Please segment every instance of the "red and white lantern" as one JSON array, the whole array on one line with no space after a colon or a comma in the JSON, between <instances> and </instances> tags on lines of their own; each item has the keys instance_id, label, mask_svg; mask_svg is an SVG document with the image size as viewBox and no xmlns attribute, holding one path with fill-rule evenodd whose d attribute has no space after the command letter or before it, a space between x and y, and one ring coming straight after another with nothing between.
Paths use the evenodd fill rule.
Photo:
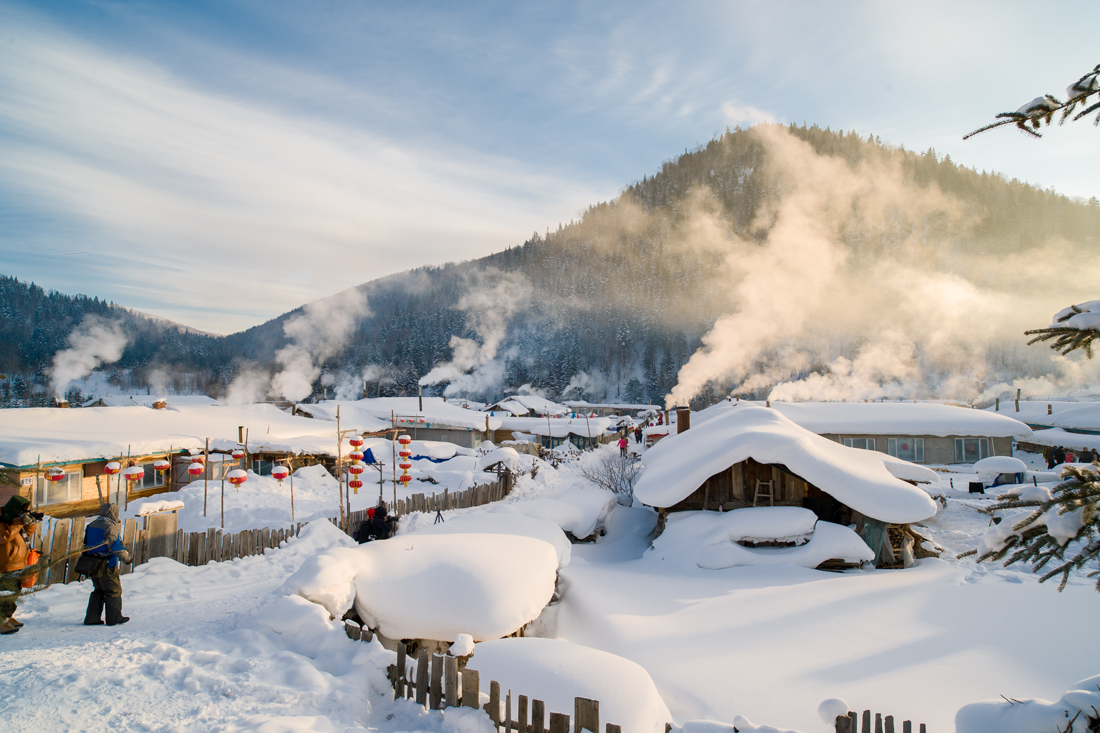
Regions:
<instances>
[{"instance_id":1,"label":"red and white lantern","mask_svg":"<svg viewBox=\"0 0 1100 733\"><path fill-rule=\"evenodd\" d=\"M360 462L352 463L348 468L348 472L352 474L357 476L365 471L366 465Z\"/></svg>"},{"instance_id":2,"label":"red and white lantern","mask_svg":"<svg viewBox=\"0 0 1100 733\"><path fill-rule=\"evenodd\" d=\"M65 478L66 474L64 470L58 467L52 467L45 470L45 479L54 482L58 482Z\"/></svg>"},{"instance_id":3,"label":"red and white lantern","mask_svg":"<svg viewBox=\"0 0 1100 733\"><path fill-rule=\"evenodd\" d=\"M239 460L244 457L245 451L241 448L236 448L231 452L231 456L232 456L234 460Z\"/></svg>"},{"instance_id":4,"label":"red and white lantern","mask_svg":"<svg viewBox=\"0 0 1100 733\"><path fill-rule=\"evenodd\" d=\"M145 474L144 468L141 466L131 466L122 471L122 476L129 482L134 482L142 480Z\"/></svg>"},{"instance_id":5,"label":"red and white lantern","mask_svg":"<svg viewBox=\"0 0 1100 733\"><path fill-rule=\"evenodd\" d=\"M191 477L196 477L203 474L205 470L204 466L201 462L193 462L188 466L187 471Z\"/></svg>"},{"instance_id":6,"label":"red and white lantern","mask_svg":"<svg viewBox=\"0 0 1100 733\"><path fill-rule=\"evenodd\" d=\"M159 459L153 463L154 470L158 472L163 472L170 469L171 465L169 461L165 459Z\"/></svg>"},{"instance_id":7,"label":"red and white lantern","mask_svg":"<svg viewBox=\"0 0 1100 733\"><path fill-rule=\"evenodd\" d=\"M362 461L364 457L364 453L357 451L353 451L347 455L351 461L356 462Z\"/></svg>"},{"instance_id":8,"label":"red and white lantern","mask_svg":"<svg viewBox=\"0 0 1100 733\"><path fill-rule=\"evenodd\" d=\"M363 487L363 483L360 479L353 479L348 482L348 486L353 489L356 494L358 493L358 489Z\"/></svg>"},{"instance_id":9,"label":"red and white lantern","mask_svg":"<svg viewBox=\"0 0 1100 733\"><path fill-rule=\"evenodd\" d=\"M285 466L280 465L272 467L271 476L281 483L285 479L289 476L290 472L289 468Z\"/></svg>"},{"instance_id":10,"label":"red and white lantern","mask_svg":"<svg viewBox=\"0 0 1100 733\"><path fill-rule=\"evenodd\" d=\"M117 462L110 462L104 465L104 473L109 475L113 475L118 474L121 470L121 465Z\"/></svg>"},{"instance_id":11,"label":"red and white lantern","mask_svg":"<svg viewBox=\"0 0 1100 733\"><path fill-rule=\"evenodd\" d=\"M242 484L247 480L247 473L240 469L232 469L226 476L226 480L238 488Z\"/></svg>"},{"instance_id":12,"label":"red and white lantern","mask_svg":"<svg viewBox=\"0 0 1100 733\"><path fill-rule=\"evenodd\" d=\"M193 464L204 464L204 459L202 455L195 455L190 457Z\"/></svg>"},{"instance_id":13,"label":"red and white lantern","mask_svg":"<svg viewBox=\"0 0 1100 733\"><path fill-rule=\"evenodd\" d=\"M353 436L349 438L349 443L353 448L357 448L361 447L364 443L364 439L358 436Z\"/></svg>"}]
</instances>

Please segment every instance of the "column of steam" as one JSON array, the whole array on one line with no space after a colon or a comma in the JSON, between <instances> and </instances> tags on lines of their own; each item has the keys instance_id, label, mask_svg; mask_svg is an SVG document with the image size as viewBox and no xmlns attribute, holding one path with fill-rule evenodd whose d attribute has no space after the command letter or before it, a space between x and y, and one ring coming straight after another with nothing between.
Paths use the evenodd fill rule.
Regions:
<instances>
[{"instance_id":1,"label":"column of steam","mask_svg":"<svg viewBox=\"0 0 1100 733\"><path fill-rule=\"evenodd\" d=\"M403 434L397 438L402 447L398 454L403 461L398 465L402 470L402 475L397 478L402 484L406 490L411 477L408 472L411 467L411 457L412 453L409 446L412 441L408 434ZM395 513L397 504L396 493L396 485L394 501Z\"/></svg>"}]
</instances>

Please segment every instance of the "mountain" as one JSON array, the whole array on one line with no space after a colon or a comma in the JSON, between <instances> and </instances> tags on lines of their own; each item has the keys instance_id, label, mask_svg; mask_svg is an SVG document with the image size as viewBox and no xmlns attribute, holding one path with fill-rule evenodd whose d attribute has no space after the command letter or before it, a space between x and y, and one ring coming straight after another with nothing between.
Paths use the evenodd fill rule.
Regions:
<instances>
[{"instance_id":1,"label":"mountain","mask_svg":"<svg viewBox=\"0 0 1100 733\"><path fill-rule=\"evenodd\" d=\"M822 221L808 223L807 236L821 228L842 254L844 271L865 273L868 285L891 263L961 279L978 292L1004 295L1017 286L1016 274L997 265L1046 256L1052 249L1087 261L1100 241L1100 206L993 174L961 167L931 151L917 153L854 134L792 124L767 137L757 128L728 132L662 165L660 171L625 188L617 199L591 206L577 221L532 236L522 244L476 260L416 269L356 287L371 310L321 351L314 395L326 388L385 394L415 393L419 379L454 356L452 337L466 338L483 351L482 384L470 383L470 395L494 395L526 384L547 394L660 402L676 383L679 370L723 315L745 308L747 282L773 275L751 264L781 237L784 221L797 214L801 195ZM136 334L115 367L142 373L155 367L186 374L218 393L248 364L273 365L279 350L294 342L283 331L287 323L310 317L314 303L245 331L219 338L158 322L93 298L62 296L6 277L0 280L0 356L4 368L39 376L83 314L119 319ZM856 359L866 334L837 326L843 318L790 332L794 343L812 337L816 346L809 358L789 359L782 379L803 376L842 355ZM991 342L982 344L980 357L998 376L1035 373L1034 357ZM784 364L785 341L757 337L757 350L748 357L759 372ZM727 389L753 370L714 379L715 389ZM867 181L866 191L844 192L851 182ZM881 201L890 185L905 188L893 198ZM917 352L931 354L931 346L918 339ZM776 145L801 152L782 158ZM799 292L784 295L792 303Z\"/></svg>"}]
</instances>

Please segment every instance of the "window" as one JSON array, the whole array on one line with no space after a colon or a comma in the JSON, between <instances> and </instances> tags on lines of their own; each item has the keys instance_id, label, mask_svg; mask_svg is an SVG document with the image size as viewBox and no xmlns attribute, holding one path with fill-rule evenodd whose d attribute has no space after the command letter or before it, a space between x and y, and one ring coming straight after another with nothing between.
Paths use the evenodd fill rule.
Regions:
<instances>
[{"instance_id":1,"label":"window","mask_svg":"<svg viewBox=\"0 0 1100 733\"><path fill-rule=\"evenodd\" d=\"M989 447L989 442L988 438L968 437L955 439L955 463L972 463L990 456Z\"/></svg>"},{"instance_id":2,"label":"window","mask_svg":"<svg viewBox=\"0 0 1100 733\"><path fill-rule=\"evenodd\" d=\"M919 463L924 463L924 445L923 438L919 438L901 437L888 439L888 454L907 461Z\"/></svg>"},{"instance_id":3,"label":"window","mask_svg":"<svg viewBox=\"0 0 1100 733\"><path fill-rule=\"evenodd\" d=\"M270 475L275 464L274 461L257 459L252 461L252 469L253 473L259 476L266 476Z\"/></svg>"},{"instance_id":4,"label":"window","mask_svg":"<svg viewBox=\"0 0 1100 733\"><path fill-rule=\"evenodd\" d=\"M40 505L55 504L70 501L76 501L82 498L81 486L82 482L82 470L71 472L66 472L65 478L56 482L48 480L39 476L36 494L36 503Z\"/></svg>"},{"instance_id":5,"label":"window","mask_svg":"<svg viewBox=\"0 0 1100 733\"><path fill-rule=\"evenodd\" d=\"M133 483L133 491L141 490L164 486L166 482L166 477L155 470L152 463L140 464L144 471L144 475L141 481Z\"/></svg>"},{"instance_id":6,"label":"window","mask_svg":"<svg viewBox=\"0 0 1100 733\"><path fill-rule=\"evenodd\" d=\"M854 448L870 450L876 450L876 442L874 438L844 438L843 443L845 446Z\"/></svg>"}]
</instances>

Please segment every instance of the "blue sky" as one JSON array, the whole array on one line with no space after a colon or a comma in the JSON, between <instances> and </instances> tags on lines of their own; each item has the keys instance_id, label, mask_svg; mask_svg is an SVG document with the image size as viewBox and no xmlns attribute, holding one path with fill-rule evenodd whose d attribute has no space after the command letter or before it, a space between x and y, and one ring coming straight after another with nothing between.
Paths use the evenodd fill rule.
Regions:
<instances>
[{"instance_id":1,"label":"blue sky","mask_svg":"<svg viewBox=\"0 0 1100 733\"><path fill-rule=\"evenodd\" d=\"M963 143L961 135L1044 92L1062 95L1065 86L1100 61L1090 34L1100 17L1096 3L936 2L543 3L199 2L55 1L44 3L0 2L0 271L64 292L94 295L221 334L249 327L311 300L408 267L478 257L568 220L728 126L771 120L853 129L914 150L933 148L957 161L1083 197L1100 194L1100 132L1085 122L1052 130L1038 143L1005 128Z\"/></svg>"}]
</instances>

